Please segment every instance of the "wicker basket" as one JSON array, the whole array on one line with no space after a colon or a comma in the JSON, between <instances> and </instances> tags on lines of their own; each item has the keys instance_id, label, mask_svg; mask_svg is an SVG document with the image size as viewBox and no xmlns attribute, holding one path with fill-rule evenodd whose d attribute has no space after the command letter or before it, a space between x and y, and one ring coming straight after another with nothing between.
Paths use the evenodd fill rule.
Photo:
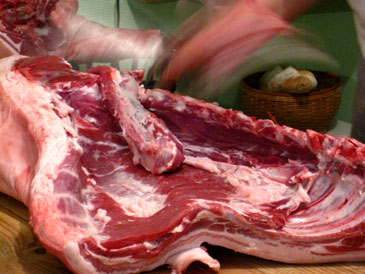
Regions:
<instances>
[{"instance_id":1,"label":"wicker basket","mask_svg":"<svg viewBox=\"0 0 365 274\"><path fill-rule=\"evenodd\" d=\"M311 129L323 133L327 132L334 117L338 110L340 104L341 98L342 81L339 76L331 73L313 71L318 81L318 87L313 91L303 94L277 93L263 91L258 88L258 82L263 72L250 75L244 78L241 83L242 99L242 109L245 114L261 119L266 119L274 117L278 124L288 126L302 130Z\"/></svg>"}]
</instances>

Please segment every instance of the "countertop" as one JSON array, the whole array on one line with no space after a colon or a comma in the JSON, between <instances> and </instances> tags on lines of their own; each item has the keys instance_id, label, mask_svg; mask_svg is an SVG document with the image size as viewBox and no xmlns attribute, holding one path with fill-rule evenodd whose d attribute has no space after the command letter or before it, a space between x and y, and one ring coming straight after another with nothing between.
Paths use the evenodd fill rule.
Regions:
<instances>
[{"instance_id":1,"label":"countertop","mask_svg":"<svg viewBox=\"0 0 365 274\"><path fill-rule=\"evenodd\" d=\"M338 121L334 121L333 125L330 129L326 134L335 135L333 136L342 137L350 137L351 129L351 124L347 122L336 120Z\"/></svg>"}]
</instances>

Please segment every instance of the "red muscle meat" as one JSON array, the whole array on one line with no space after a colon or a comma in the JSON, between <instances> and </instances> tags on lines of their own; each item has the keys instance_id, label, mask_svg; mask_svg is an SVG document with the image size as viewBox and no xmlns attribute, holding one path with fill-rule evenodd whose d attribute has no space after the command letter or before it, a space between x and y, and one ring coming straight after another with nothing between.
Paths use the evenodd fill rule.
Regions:
<instances>
[{"instance_id":1,"label":"red muscle meat","mask_svg":"<svg viewBox=\"0 0 365 274\"><path fill-rule=\"evenodd\" d=\"M108 67L94 67L88 71L101 75L101 93L111 114L117 119L122 130L122 135L127 142L133 155L133 163L140 164L147 170L155 174L158 174L178 168L181 164L184 158L181 144L174 136L165 125L163 121L159 119L152 113L146 110L138 100L137 96L139 88L138 82L133 77L133 73L127 72L122 73L114 68Z\"/></svg>"},{"instance_id":2,"label":"red muscle meat","mask_svg":"<svg viewBox=\"0 0 365 274\"><path fill-rule=\"evenodd\" d=\"M224 109L214 104L160 90L148 90L141 85L135 95L148 113L163 121L170 133L182 146L184 161L178 169L162 174L154 174L133 162L133 155L122 132L123 120L114 114L118 102L106 101L103 94L105 79L102 73L73 71L68 63L56 56L32 57L19 56L3 59L0 64L0 191L21 201L29 207L30 222L37 236L49 252L57 256L75 273L136 273L150 270L165 264L171 265L173 273L180 273L194 260L202 261L214 270L219 270L219 263L209 256L202 243L217 245L255 256L290 263L306 263L360 261L365 259L364 145L351 138L339 138L310 131L305 132L278 125L269 120L257 120L240 112ZM98 68L97 71L116 72L107 68ZM124 88L137 86L132 83ZM126 107L131 110L133 104Z\"/></svg>"}]
</instances>

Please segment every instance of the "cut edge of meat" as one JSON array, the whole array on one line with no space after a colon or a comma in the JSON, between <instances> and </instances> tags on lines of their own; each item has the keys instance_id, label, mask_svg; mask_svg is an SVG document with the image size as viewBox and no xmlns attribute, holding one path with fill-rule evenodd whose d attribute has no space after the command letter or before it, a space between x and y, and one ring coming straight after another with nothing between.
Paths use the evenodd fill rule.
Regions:
<instances>
[{"instance_id":1,"label":"cut edge of meat","mask_svg":"<svg viewBox=\"0 0 365 274\"><path fill-rule=\"evenodd\" d=\"M137 97L139 86L132 73L126 72L121 72L113 68L98 66L89 70L89 72L99 74L101 78L101 93L110 113L115 117L121 127L123 136L127 142L133 154L133 163L140 164L147 170L155 174L159 174L177 169L182 163L184 159L182 149L182 145L170 130L166 127L165 123L154 114L144 108Z\"/></svg>"},{"instance_id":2,"label":"cut edge of meat","mask_svg":"<svg viewBox=\"0 0 365 274\"><path fill-rule=\"evenodd\" d=\"M68 226L59 221L59 217L56 213L58 209L57 199L54 199L54 182L59 174L59 168L71 152L81 156L81 149L77 142L77 135L72 126L68 115L72 109L63 102L53 93L45 90L42 86L33 84L28 81L20 73L15 73L11 70L14 63L26 57L22 56L14 56L0 61L1 70L0 75L2 90L6 94L2 94L12 99L12 104L17 107L17 111L18 115L22 115L24 124L27 128L38 153L33 175L28 182L29 186L20 191L18 186L13 186L19 193L23 193L21 197L16 197L28 206L30 213L30 224L34 227L34 232L49 252L56 255L62 254L64 244L71 239L75 240L77 237L77 233L71 233L65 234L65 230L68 230ZM14 88L22 91L20 92L14 92ZM56 114L61 112L61 116ZM19 184L17 181L13 184ZM55 225L54 219L58 225ZM15 167L17 163L13 163Z\"/></svg>"}]
</instances>

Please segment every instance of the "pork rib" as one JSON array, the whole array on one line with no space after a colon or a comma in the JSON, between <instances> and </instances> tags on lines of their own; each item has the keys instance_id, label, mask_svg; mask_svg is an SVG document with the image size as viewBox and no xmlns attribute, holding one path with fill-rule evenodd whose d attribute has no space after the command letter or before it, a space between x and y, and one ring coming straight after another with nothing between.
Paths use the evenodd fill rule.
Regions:
<instances>
[{"instance_id":1,"label":"pork rib","mask_svg":"<svg viewBox=\"0 0 365 274\"><path fill-rule=\"evenodd\" d=\"M200 260L214 270L219 270L219 264L200 245L205 242L264 258L291 263L311 263L345 261L360 261L365 259L364 218L364 145L353 139L329 136L310 131L304 132L278 125L268 120L256 120L237 111L227 110L213 104L159 90L138 89L138 97L143 106L162 120L183 146L184 162L177 171L156 175L133 163L133 156L125 139L121 136L119 124L103 102L101 91L102 75L74 71L62 58L46 56L33 58L13 57L2 60L0 66L0 152L0 190L22 201L28 206L33 230L50 253L57 255L75 273L134 273L150 270L167 263L179 274L194 260Z\"/></svg>"},{"instance_id":2,"label":"pork rib","mask_svg":"<svg viewBox=\"0 0 365 274\"><path fill-rule=\"evenodd\" d=\"M117 120L123 131L123 136L127 142L133 155L133 163L140 164L147 170L155 174L159 174L168 171L174 170L180 166L184 158L182 151L182 145L174 136L165 125L163 121L159 119L152 113L146 110L138 100L137 95L139 88L138 82L134 78L130 72L120 72L114 68L105 67L95 67L89 70L89 72L101 75L101 94L107 105L107 107L111 113Z\"/></svg>"}]
</instances>

